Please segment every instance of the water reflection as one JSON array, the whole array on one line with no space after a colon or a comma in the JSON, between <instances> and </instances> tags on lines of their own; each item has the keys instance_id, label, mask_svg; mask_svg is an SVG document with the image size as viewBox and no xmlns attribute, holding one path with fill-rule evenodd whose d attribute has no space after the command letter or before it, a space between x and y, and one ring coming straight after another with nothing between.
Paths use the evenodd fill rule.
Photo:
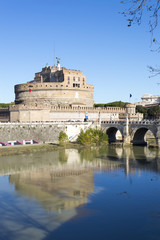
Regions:
<instances>
[{"instance_id":1,"label":"water reflection","mask_svg":"<svg viewBox=\"0 0 160 240\"><path fill-rule=\"evenodd\" d=\"M0 158L0 175L6 175L25 172L28 171L38 171L44 169L53 170L54 174L65 171L65 175L70 170L87 171L93 168L99 168L102 166L108 166L108 169L114 165L118 166L119 164L117 161L113 162L112 159L105 159L105 161L100 157L106 156L107 152L107 148L99 148L93 147L95 148L76 150L78 149L68 149L51 152L37 153L25 155L5 157Z\"/></svg>"},{"instance_id":2,"label":"water reflection","mask_svg":"<svg viewBox=\"0 0 160 240\"><path fill-rule=\"evenodd\" d=\"M87 199L88 195L94 192L94 170L99 169L106 169L110 170L119 168L121 166L121 162L114 162L106 159L100 158L104 153L107 149L95 148L90 149L84 149L79 151L76 149L69 149L58 151L56 155L56 160L53 156L53 152L45 153L45 158L49 161L41 162L37 161L37 165L33 164L28 170L29 165L22 164L20 172L13 174L9 175L9 183L14 184L16 191L23 196L35 199L40 202L43 206L48 212L52 211L56 211L56 214L61 213L62 210L71 209L75 208L83 204L87 203ZM52 158L52 164L50 163ZM42 162L44 164L42 167Z\"/></svg>"},{"instance_id":3,"label":"water reflection","mask_svg":"<svg viewBox=\"0 0 160 240\"><path fill-rule=\"evenodd\" d=\"M56 214L61 213L63 210L75 208L87 202L87 198L88 194L90 194L94 191L93 178L93 172L78 172L76 171L59 174L54 175L53 171L44 170L37 172L29 172L16 174L9 177L9 182L14 184L16 192L17 191L23 196L25 195L31 198L33 198L40 202L43 206L48 212L52 211L56 211Z\"/></svg>"},{"instance_id":4,"label":"water reflection","mask_svg":"<svg viewBox=\"0 0 160 240\"><path fill-rule=\"evenodd\" d=\"M160 154L158 149L152 149L139 147L127 148L123 148L112 146L107 147L84 149L67 149L53 152L39 153L18 156L4 157L0 158L0 174L7 176L0 179L0 184L6 186L5 190L0 187L0 213L3 218L1 218L0 239L26 239L30 238L35 239L45 239L49 233L60 227L63 223L68 221L79 215L79 207L83 213L83 217L92 212L86 210L82 210L91 199L93 195L97 194L105 188L105 186L95 186L94 178L95 172L110 172L122 170L126 176L136 174L137 169L140 176L142 171L160 173Z\"/></svg>"}]
</instances>

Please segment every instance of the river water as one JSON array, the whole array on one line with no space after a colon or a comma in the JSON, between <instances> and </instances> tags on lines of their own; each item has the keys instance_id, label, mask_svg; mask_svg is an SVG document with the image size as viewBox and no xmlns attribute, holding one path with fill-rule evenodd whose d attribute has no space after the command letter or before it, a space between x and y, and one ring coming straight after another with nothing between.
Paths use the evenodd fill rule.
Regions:
<instances>
[{"instance_id":1,"label":"river water","mask_svg":"<svg viewBox=\"0 0 160 240\"><path fill-rule=\"evenodd\" d=\"M140 147L124 148L112 146L107 147L86 149L68 149L49 152L37 153L23 155L2 157L0 159L0 240L26 240L30 239L39 240L61 240L65 239L74 240L88 239L133 240L160 240L160 152L156 149L150 149L146 147Z\"/></svg>"}]
</instances>

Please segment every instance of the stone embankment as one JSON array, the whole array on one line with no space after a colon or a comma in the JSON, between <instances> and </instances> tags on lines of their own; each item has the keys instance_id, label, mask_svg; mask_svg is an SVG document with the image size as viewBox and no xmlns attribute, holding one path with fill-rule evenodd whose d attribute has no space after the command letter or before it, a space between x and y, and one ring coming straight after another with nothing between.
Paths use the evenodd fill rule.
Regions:
<instances>
[{"instance_id":1,"label":"stone embankment","mask_svg":"<svg viewBox=\"0 0 160 240\"><path fill-rule=\"evenodd\" d=\"M40 143L58 143L58 141L59 133L62 131L66 132L66 133L71 141L75 141L79 134L81 130L85 130L90 127L96 127L94 126L96 125L91 123L93 122L47 122L45 123L0 123L0 142L17 141L21 142L24 140L34 140ZM97 124L96 124L97 127L99 125Z\"/></svg>"}]
</instances>

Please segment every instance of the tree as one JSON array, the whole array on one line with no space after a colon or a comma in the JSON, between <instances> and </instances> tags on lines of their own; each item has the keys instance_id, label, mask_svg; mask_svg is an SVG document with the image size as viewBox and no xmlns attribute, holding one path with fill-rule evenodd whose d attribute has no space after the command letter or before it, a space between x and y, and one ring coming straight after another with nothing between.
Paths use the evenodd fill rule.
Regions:
<instances>
[{"instance_id":1,"label":"tree","mask_svg":"<svg viewBox=\"0 0 160 240\"><path fill-rule=\"evenodd\" d=\"M149 31L153 34L154 31L158 25L159 12L160 8L160 0L129 0L131 1L125 0L127 1L121 1L121 3L125 4L128 6L126 10L122 13L125 17L130 17L126 20L128 20L128 27L131 27L133 23L141 24L142 18L143 15L146 14L148 15L148 20ZM153 42L157 41L155 40L157 39L153 38Z\"/></svg>"},{"instance_id":2,"label":"tree","mask_svg":"<svg viewBox=\"0 0 160 240\"><path fill-rule=\"evenodd\" d=\"M83 145L100 145L106 143L108 143L108 136L100 129L94 129L90 128L85 131L81 130L81 131L78 137L77 142Z\"/></svg>"},{"instance_id":3,"label":"tree","mask_svg":"<svg viewBox=\"0 0 160 240\"><path fill-rule=\"evenodd\" d=\"M148 112L147 111L148 109L140 105L138 105L137 104L136 109L137 114L139 111L139 113L143 113L144 118L148 118Z\"/></svg>"},{"instance_id":4,"label":"tree","mask_svg":"<svg viewBox=\"0 0 160 240\"><path fill-rule=\"evenodd\" d=\"M143 114L145 119L158 119L160 116L160 106L156 106L150 107L146 108L148 107L144 107L140 105L139 105L137 106L136 107L136 112L144 113Z\"/></svg>"},{"instance_id":5,"label":"tree","mask_svg":"<svg viewBox=\"0 0 160 240\"><path fill-rule=\"evenodd\" d=\"M69 141L68 138L67 134L65 132L61 131L58 138L59 140L59 144L62 145L63 145Z\"/></svg>"},{"instance_id":6,"label":"tree","mask_svg":"<svg viewBox=\"0 0 160 240\"><path fill-rule=\"evenodd\" d=\"M155 106L153 107L148 109L148 117L156 119L158 119L160 115L160 107L159 106Z\"/></svg>"},{"instance_id":7,"label":"tree","mask_svg":"<svg viewBox=\"0 0 160 240\"><path fill-rule=\"evenodd\" d=\"M125 16L123 17L127 17L128 25L128 27L130 27L134 24L136 24L140 25L142 21L143 16L147 16L147 24L149 27L149 31L151 34L152 43L154 43L155 47L155 51L160 52L160 40L159 40L155 37L156 33L156 31L155 31L158 26L159 22L160 10L160 0L127 0L125 1L121 1L121 3L127 6L125 10L121 13ZM149 69L153 77L159 74L160 74L160 67L156 67L148 66Z\"/></svg>"}]
</instances>

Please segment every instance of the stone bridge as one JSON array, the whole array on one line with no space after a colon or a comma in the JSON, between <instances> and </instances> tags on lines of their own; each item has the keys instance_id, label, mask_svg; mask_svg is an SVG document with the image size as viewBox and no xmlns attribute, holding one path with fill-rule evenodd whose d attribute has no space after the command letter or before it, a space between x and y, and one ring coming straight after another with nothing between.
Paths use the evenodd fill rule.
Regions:
<instances>
[{"instance_id":1,"label":"stone bridge","mask_svg":"<svg viewBox=\"0 0 160 240\"><path fill-rule=\"evenodd\" d=\"M130 121L129 122L127 118L126 121L105 121L101 122L101 127L106 134L107 134L109 138L109 142L116 142L117 140L116 135L118 131L121 133L122 139L121 141L125 144L133 143L131 144L135 145L147 145L147 143L145 140L145 135L149 129L151 133L152 133L156 141L156 144L160 146L160 122L158 121L152 121L146 120L134 122Z\"/></svg>"}]
</instances>

